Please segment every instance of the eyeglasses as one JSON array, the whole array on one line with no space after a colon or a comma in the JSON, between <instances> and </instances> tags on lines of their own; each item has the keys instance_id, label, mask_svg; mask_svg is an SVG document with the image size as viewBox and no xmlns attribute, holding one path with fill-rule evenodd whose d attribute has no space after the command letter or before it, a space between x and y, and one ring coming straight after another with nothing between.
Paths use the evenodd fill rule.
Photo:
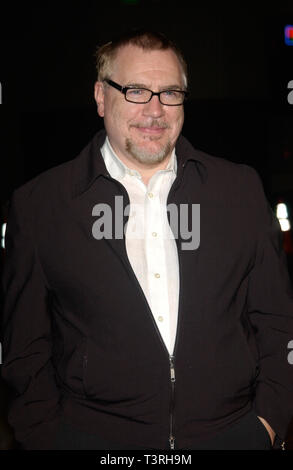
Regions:
<instances>
[{"instance_id":1,"label":"eyeglasses","mask_svg":"<svg viewBox=\"0 0 293 470\"><path fill-rule=\"evenodd\" d=\"M154 92L150 90L145 88L132 87L124 87L109 79L105 79L105 82L122 93L124 94L126 101L133 103L139 104L143 104L147 103L151 100L153 96L158 96L160 103L164 105L171 106L177 106L182 105L184 101L188 95L188 91L168 89L158 92Z\"/></svg>"}]
</instances>

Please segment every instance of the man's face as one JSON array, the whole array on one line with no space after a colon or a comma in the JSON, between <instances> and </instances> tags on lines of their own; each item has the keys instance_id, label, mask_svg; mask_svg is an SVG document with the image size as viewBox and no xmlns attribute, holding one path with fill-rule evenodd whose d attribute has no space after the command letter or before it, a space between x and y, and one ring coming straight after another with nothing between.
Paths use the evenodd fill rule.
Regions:
<instances>
[{"instance_id":1,"label":"man's face","mask_svg":"<svg viewBox=\"0 0 293 470\"><path fill-rule=\"evenodd\" d=\"M172 106L162 105L159 101L158 96L153 96L150 102L143 104L128 103L122 93L105 83L97 82L95 86L95 98L98 105L98 113L104 120L105 127L111 144L114 150L124 163L129 164L130 162L150 167L169 158L182 128L184 117L183 106ZM172 87L184 90L184 82L182 68L174 52L170 50L145 51L138 47L130 45L119 49L112 68L111 79L122 86L137 86L147 88L156 92Z\"/></svg>"}]
</instances>

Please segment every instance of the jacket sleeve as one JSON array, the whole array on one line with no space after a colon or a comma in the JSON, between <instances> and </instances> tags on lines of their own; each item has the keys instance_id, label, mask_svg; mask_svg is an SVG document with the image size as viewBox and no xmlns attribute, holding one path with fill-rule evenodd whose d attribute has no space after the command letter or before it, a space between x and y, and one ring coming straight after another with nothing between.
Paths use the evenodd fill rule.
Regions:
<instances>
[{"instance_id":1,"label":"jacket sleeve","mask_svg":"<svg viewBox=\"0 0 293 470\"><path fill-rule=\"evenodd\" d=\"M279 440L284 441L288 427L293 415L293 365L289 358L290 349L289 343L293 338L293 294L291 281L288 273L286 255L283 249L283 238L279 222L266 199L258 175L253 171L254 178L250 187L254 201L256 224L258 228L258 240L254 267L250 274L248 296L248 310L251 323L253 325L259 352L259 374L256 381L256 388L254 406L256 413L267 421L276 433Z\"/></svg>"},{"instance_id":2,"label":"jacket sleeve","mask_svg":"<svg viewBox=\"0 0 293 470\"><path fill-rule=\"evenodd\" d=\"M34 227L30 197L29 186L25 185L14 192L11 201L5 238L5 244L4 265L2 279L2 286L4 298L4 305L2 318L1 339L3 352L2 376L12 390L12 396L8 420L14 431L16 441L20 442L22 449L47 449L51 447L58 421L59 401L59 395L54 376L54 371L51 361L51 338L50 315L48 304L49 289L38 256L34 235Z\"/></svg>"}]
</instances>

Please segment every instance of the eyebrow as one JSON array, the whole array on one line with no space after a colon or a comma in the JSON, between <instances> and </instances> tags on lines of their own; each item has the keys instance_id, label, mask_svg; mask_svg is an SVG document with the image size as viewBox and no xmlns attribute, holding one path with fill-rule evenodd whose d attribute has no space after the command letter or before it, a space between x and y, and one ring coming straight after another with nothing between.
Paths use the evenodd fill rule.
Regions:
<instances>
[{"instance_id":1,"label":"eyebrow","mask_svg":"<svg viewBox=\"0 0 293 470\"><path fill-rule=\"evenodd\" d=\"M159 91L170 90L181 90L182 92L182 87L177 84L172 84L174 85L168 85L160 87ZM125 87L143 88L150 89L151 89L148 85L141 83L136 83L130 82L125 85Z\"/></svg>"}]
</instances>

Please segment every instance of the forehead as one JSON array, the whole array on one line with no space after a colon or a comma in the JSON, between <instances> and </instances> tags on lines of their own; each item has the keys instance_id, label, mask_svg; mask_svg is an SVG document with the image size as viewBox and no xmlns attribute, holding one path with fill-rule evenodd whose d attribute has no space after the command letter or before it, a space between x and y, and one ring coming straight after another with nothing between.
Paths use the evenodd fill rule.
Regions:
<instances>
[{"instance_id":1,"label":"forehead","mask_svg":"<svg viewBox=\"0 0 293 470\"><path fill-rule=\"evenodd\" d=\"M180 63L175 53L171 50L144 50L136 46L128 45L120 48L113 62L112 72L116 79L124 83L135 80L145 80L149 81L165 80L182 85L183 79L183 71Z\"/></svg>"}]
</instances>

